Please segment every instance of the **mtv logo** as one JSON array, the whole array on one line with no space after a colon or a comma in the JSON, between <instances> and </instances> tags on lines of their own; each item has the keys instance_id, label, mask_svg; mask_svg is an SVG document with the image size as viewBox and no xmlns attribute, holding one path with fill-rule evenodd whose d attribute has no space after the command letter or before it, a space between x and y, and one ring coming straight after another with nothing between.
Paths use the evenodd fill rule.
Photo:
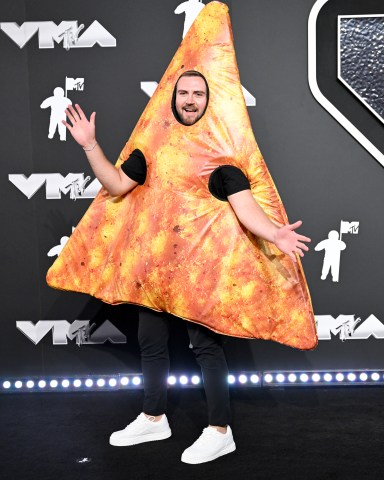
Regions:
<instances>
[{"instance_id":1,"label":"mtv logo","mask_svg":"<svg viewBox=\"0 0 384 480\"><path fill-rule=\"evenodd\" d=\"M65 84L66 90L71 90L84 91L84 78L74 78L66 77L66 81Z\"/></svg>"},{"instance_id":2,"label":"mtv logo","mask_svg":"<svg viewBox=\"0 0 384 480\"><path fill-rule=\"evenodd\" d=\"M384 137L383 133L384 113L384 57L383 53L384 17L384 2L380 0L373 0L368 3L364 0L354 0L352 16L349 0L317 0L310 13L308 28L308 76L310 88L315 98L373 157L384 167Z\"/></svg>"}]
</instances>

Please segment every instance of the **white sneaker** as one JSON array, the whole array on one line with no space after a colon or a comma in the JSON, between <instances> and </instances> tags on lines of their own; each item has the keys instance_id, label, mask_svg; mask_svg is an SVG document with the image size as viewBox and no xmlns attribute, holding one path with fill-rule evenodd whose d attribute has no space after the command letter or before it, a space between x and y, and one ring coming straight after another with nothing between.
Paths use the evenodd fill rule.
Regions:
<instances>
[{"instance_id":1,"label":"white sneaker","mask_svg":"<svg viewBox=\"0 0 384 480\"><path fill-rule=\"evenodd\" d=\"M111 434L109 443L114 446L129 446L151 441L162 440L170 437L172 433L170 429L166 415L163 415L161 419L157 422L153 421L153 417L147 418L145 414L142 413L124 429Z\"/></svg>"},{"instance_id":2,"label":"white sneaker","mask_svg":"<svg viewBox=\"0 0 384 480\"><path fill-rule=\"evenodd\" d=\"M182 462L190 464L198 464L211 461L221 456L232 452L236 450L236 446L232 434L231 428L227 425L227 432L224 434L219 432L213 427L208 427L204 429L202 435L188 448L183 453L181 459Z\"/></svg>"}]
</instances>

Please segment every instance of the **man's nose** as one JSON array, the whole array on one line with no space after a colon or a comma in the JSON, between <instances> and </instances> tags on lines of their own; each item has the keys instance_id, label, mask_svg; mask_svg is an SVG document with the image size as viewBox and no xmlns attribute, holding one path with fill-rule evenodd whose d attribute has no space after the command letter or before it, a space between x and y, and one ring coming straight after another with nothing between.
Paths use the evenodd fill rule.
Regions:
<instances>
[{"instance_id":1,"label":"man's nose","mask_svg":"<svg viewBox=\"0 0 384 480\"><path fill-rule=\"evenodd\" d=\"M193 94L194 93L189 93L191 94L188 94L187 98L187 102L188 104L192 104L194 103Z\"/></svg>"}]
</instances>

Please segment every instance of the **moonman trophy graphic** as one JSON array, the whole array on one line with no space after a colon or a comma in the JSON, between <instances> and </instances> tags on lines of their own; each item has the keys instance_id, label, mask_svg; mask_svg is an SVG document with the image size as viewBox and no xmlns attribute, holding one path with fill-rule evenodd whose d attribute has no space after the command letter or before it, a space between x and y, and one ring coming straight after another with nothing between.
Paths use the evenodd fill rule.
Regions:
<instances>
[{"instance_id":1,"label":"moonman trophy graphic","mask_svg":"<svg viewBox=\"0 0 384 480\"><path fill-rule=\"evenodd\" d=\"M185 13L185 17L183 34L183 38L185 37L187 32L200 12L205 6L201 0L189 0L182 3L175 9L174 13L177 14Z\"/></svg>"},{"instance_id":2,"label":"moonman trophy graphic","mask_svg":"<svg viewBox=\"0 0 384 480\"><path fill-rule=\"evenodd\" d=\"M69 239L69 237L67 236L63 236L60 240L60 244L56 245L49 250L47 254L48 257L58 256L61 252L65 245ZM72 227L72 234L75 229L75 227Z\"/></svg>"},{"instance_id":3,"label":"moonman trophy graphic","mask_svg":"<svg viewBox=\"0 0 384 480\"><path fill-rule=\"evenodd\" d=\"M53 96L47 98L41 103L40 108L45 109L50 107L51 109L48 138L52 140L57 130L58 130L61 142L66 140L66 127L62 123L63 120L66 120L66 116L65 109L73 102L64 95L64 89L60 87L56 87L53 92Z\"/></svg>"},{"instance_id":4,"label":"moonman trophy graphic","mask_svg":"<svg viewBox=\"0 0 384 480\"><path fill-rule=\"evenodd\" d=\"M65 109L70 105L72 105L72 101L67 97L67 91L70 90L84 91L84 78L75 78L65 77L65 93L63 88L59 87L56 87L53 92L53 96L47 98L41 103L40 108L45 109L50 107L51 111L49 129L48 138L52 140L57 130L58 130L61 142L66 140L66 128L61 121L66 120Z\"/></svg>"},{"instance_id":5,"label":"moonman trophy graphic","mask_svg":"<svg viewBox=\"0 0 384 480\"><path fill-rule=\"evenodd\" d=\"M328 234L328 238L318 243L315 247L315 251L319 251L324 250L325 252L321 276L321 280L325 280L330 272L331 272L333 282L338 282L339 280L340 263L341 251L346 250L346 243L340 239L343 233L357 234L359 229L359 222L353 222L341 221L340 228L340 234L335 230L330 231Z\"/></svg>"}]
</instances>

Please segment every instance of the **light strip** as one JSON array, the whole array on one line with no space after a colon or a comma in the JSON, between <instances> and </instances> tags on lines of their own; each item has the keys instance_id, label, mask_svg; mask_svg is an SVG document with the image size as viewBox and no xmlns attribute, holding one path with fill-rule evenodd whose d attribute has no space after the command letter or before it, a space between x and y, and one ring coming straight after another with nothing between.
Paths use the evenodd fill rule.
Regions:
<instances>
[{"instance_id":1,"label":"light strip","mask_svg":"<svg viewBox=\"0 0 384 480\"><path fill-rule=\"evenodd\" d=\"M296 387L353 386L373 385L384 386L384 370L353 370L281 371L247 372L230 373L227 380L230 387L256 387L263 388ZM48 378L35 377L11 379L7 378L0 380L0 393L52 392L83 391L111 391L143 388L143 378L141 374L116 374L112 375L102 375ZM168 377L167 384L169 388L200 388L203 384L201 375L195 374L173 374Z\"/></svg>"},{"instance_id":2,"label":"light strip","mask_svg":"<svg viewBox=\"0 0 384 480\"><path fill-rule=\"evenodd\" d=\"M262 386L266 388L295 386L293 387L328 386L352 386L373 385L384 386L384 370L348 370L326 371L319 370L317 371L287 371L289 372L274 371L264 372L262 379Z\"/></svg>"}]
</instances>

